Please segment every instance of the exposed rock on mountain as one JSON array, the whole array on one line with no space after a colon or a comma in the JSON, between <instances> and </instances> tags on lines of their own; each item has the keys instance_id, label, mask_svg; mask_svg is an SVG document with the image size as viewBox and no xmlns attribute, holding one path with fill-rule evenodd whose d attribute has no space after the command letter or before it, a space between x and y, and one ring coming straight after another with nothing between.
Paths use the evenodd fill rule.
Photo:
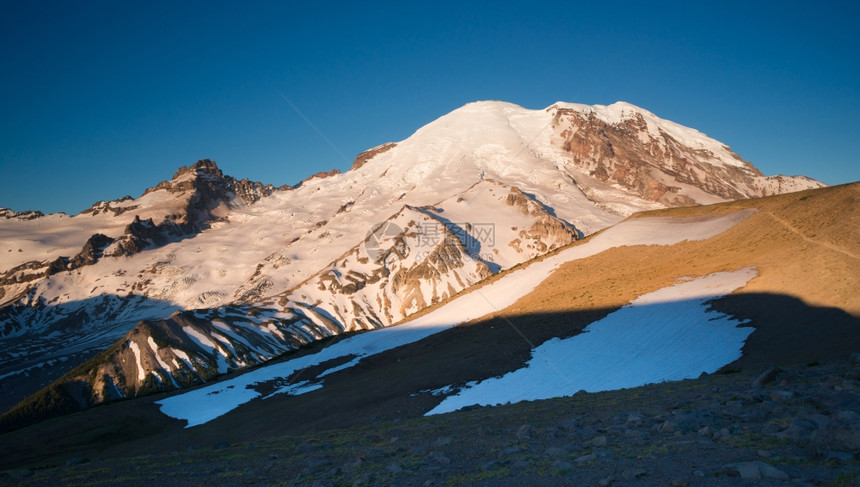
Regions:
<instances>
[{"instance_id":1,"label":"exposed rock on mountain","mask_svg":"<svg viewBox=\"0 0 860 487\"><path fill-rule=\"evenodd\" d=\"M44 216L43 212L37 211L31 211L17 212L13 210L6 208L0 208L0 218L9 219L30 220Z\"/></svg>"},{"instance_id":2,"label":"exposed rock on mountain","mask_svg":"<svg viewBox=\"0 0 860 487\"><path fill-rule=\"evenodd\" d=\"M569 160L576 168L601 181L618 184L647 200L659 202L669 206L683 206L702 202L702 192L727 200L764 196L822 186L809 178L790 178L783 176L768 178L726 146L695 131L661 119L643 109L620 102L607 107L590 107L559 103L546 109L553 116L552 125Z\"/></svg>"},{"instance_id":3,"label":"exposed rock on mountain","mask_svg":"<svg viewBox=\"0 0 860 487\"><path fill-rule=\"evenodd\" d=\"M154 188L146 191L166 190L171 193L190 194L183 212L173 218L180 223L188 223L194 226L204 225L210 220L219 218L224 211L217 211L221 206L235 204L235 200L246 203L253 203L264 197L271 195L275 190L274 185L248 181L244 179L239 181L229 176L225 176L216 163L208 159L203 159L190 166L179 168L171 180L160 183Z\"/></svg>"},{"instance_id":4,"label":"exposed rock on mountain","mask_svg":"<svg viewBox=\"0 0 860 487\"><path fill-rule=\"evenodd\" d=\"M309 181L316 179L323 179L332 177L337 175L341 173L339 169L334 169L327 171L323 171L315 173L299 183L296 187L299 187L305 184Z\"/></svg>"},{"instance_id":5,"label":"exposed rock on mountain","mask_svg":"<svg viewBox=\"0 0 860 487\"><path fill-rule=\"evenodd\" d=\"M89 209L83 211L82 214L88 214L95 216L103 212L105 213L109 212L116 216L120 215L123 213L134 210L139 207L137 205L117 206L113 206L112 203L115 205L121 203L125 203L133 200L132 196L126 196L114 201L100 201L91 206Z\"/></svg>"},{"instance_id":6,"label":"exposed rock on mountain","mask_svg":"<svg viewBox=\"0 0 860 487\"><path fill-rule=\"evenodd\" d=\"M354 170L358 169L374 157L396 147L397 144L389 142L378 146L361 153L355 159L350 169L350 170Z\"/></svg>"}]
</instances>

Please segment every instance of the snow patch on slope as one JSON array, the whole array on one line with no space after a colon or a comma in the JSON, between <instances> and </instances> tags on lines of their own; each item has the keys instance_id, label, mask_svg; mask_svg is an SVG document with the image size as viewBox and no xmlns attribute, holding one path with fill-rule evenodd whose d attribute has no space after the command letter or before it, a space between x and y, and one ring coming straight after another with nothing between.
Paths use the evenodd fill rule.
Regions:
<instances>
[{"instance_id":1,"label":"snow patch on slope","mask_svg":"<svg viewBox=\"0 0 860 487\"><path fill-rule=\"evenodd\" d=\"M138 380L143 381L146 376L145 370L142 364L141 357L141 352L139 347L137 343L133 341L129 341L129 346L134 353L138 374Z\"/></svg>"},{"instance_id":2,"label":"snow patch on slope","mask_svg":"<svg viewBox=\"0 0 860 487\"><path fill-rule=\"evenodd\" d=\"M522 368L498 378L492 378L467 386L457 394L446 398L425 415L446 413L471 405L492 405L573 395L580 391L594 392L635 387L651 383L694 378L704 373L712 373L740 357L743 344L754 329L750 327L738 327L739 322L723 314L708 309L708 301L725 295L744 285L756 275L755 269L747 268L732 272L721 272L653 292L639 297L623 308L588 326L578 335L568 338L550 340L532 350L532 358Z\"/></svg>"}]
</instances>

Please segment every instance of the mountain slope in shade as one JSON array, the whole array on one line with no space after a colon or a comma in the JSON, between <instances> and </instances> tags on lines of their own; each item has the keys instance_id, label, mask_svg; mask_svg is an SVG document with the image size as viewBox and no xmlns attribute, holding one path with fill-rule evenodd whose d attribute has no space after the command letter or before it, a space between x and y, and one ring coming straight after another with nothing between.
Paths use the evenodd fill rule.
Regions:
<instances>
[{"instance_id":1,"label":"mountain slope in shade","mask_svg":"<svg viewBox=\"0 0 860 487\"><path fill-rule=\"evenodd\" d=\"M5 344L0 360L0 388L17 400L102 351L96 364L86 365L82 390L73 394L82 405L207 380L223 372L260 363L307 342L346 331L387 326L463 290L494 273L519 264L617 222L635 211L748 197L821 185L805 178L766 178L720 143L626 103L592 107L560 103L543 110L529 110L504 102L479 102L465 106L425 126L403 142L382 145L358 156L350 172L317 174L289 189L225 177L212 161L200 161L137 198L101 203L75 217L3 211L0 225L0 333ZM368 239L376 228L388 233L368 251ZM380 254L398 257L394 262L376 259Z\"/></svg>"}]
</instances>

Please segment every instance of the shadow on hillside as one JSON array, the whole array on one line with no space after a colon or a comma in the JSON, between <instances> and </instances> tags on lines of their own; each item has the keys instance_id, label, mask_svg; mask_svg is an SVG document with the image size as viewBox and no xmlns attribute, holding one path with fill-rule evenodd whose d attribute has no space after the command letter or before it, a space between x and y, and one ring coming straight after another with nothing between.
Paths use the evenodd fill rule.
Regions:
<instances>
[{"instance_id":1,"label":"shadow on hillside","mask_svg":"<svg viewBox=\"0 0 860 487\"><path fill-rule=\"evenodd\" d=\"M475 238L472 234L471 224L466 222L456 223L444 217L437 213L421 209L427 215L442 222L447 228L460 242L469 257L473 260L481 262L487 266L491 273L495 274L501 271L500 265L485 258L486 256L492 255L483 248L483 239L489 237L486 235Z\"/></svg>"},{"instance_id":2,"label":"shadow on hillside","mask_svg":"<svg viewBox=\"0 0 860 487\"><path fill-rule=\"evenodd\" d=\"M792 296L762 293L729 295L713 302L714 309L740 320L748 321L757 329L746 341L741 358L723 368L723 371L746 370L782 364L806 364L825 360L845 358L856 352L860 352L860 317L852 315L839 308L810 306L800 299Z\"/></svg>"},{"instance_id":3,"label":"shadow on hillside","mask_svg":"<svg viewBox=\"0 0 860 487\"><path fill-rule=\"evenodd\" d=\"M549 214L553 217L561 221L576 232L577 236L577 239L583 239L586 235L579 229L574 225L568 221L562 218L557 215L555 209L543 203L539 200L535 194L523 191L523 194L527 196L537 204L538 204Z\"/></svg>"},{"instance_id":4,"label":"shadow on hillside","mask_svg":"<svg viewBox=\"0 0 860 487\"><path fill-rule=\"evenodd\" d=\"M521 368L532 356L532 345L537 346L553 338L565 338L577 335L588 325L604 317L617 309L592 309L582 311L525 315L484 320L468 325L451 328L396 348L366 357L355 366L327 375L321 389L298 396L276 395L264 400L257 399L207 424L193 428L202 434L209 429L222 435L231 430L241 431L242 441L249 441L275 428L282 434L288 434L363 424L384 418L420 416L437 405L443 398L426 392L450 385L459 385L502 375ZM771 365L803 363L845 358L860 349L860 319L839 309L810 306L791 296L768 294L751 294L739 299L733 297L709 302L711 308L731 316L751 320L739 326L755 328L744 346L742 359L723 369L752 371ZM659 316L664 312L672 312L678 303L651 305L649 311ZM298 371L291 381L314 380L317 372ZM273 424L259 418L292 417L290 424ZM792 333L804 332L804 340L792 340ZM569 363L557 365L579 368L588 364ZM701 353L708 353L710 344L702 342Z\"/></svg>"},{"instance_id":5,"label":"shadow on hillside","mask_svg":"<svg viewBox=\"0 0 860 487\"><path fill-rule=\"evenodd\" d=\"M84 455L121 456L180 450L196 445L251 442L266 438L371 424L381 420L419 417L440 403L443 397L428 392L445 386L489 379L521 368L532 356L532 348L553 338L578 336L586 326L617 310L609 308L491 318L443 330L362 359L357 365L326 375L322 388L297 396L283 394L255 399L206 424L184 430L185 422L163 416L155 402L165 395L116 402L0 435L0 469L24 464L59 463L71 457ZM751 322L741 325L755 327L743 348L744 356L723 370L756 372L759 367L841 359L860 349L860 319L839 309L809 306L795 297L770 294L741 294L709 302L712 309ZM309 367L292 375L290 381L313 380L326 367ZM678 303L663 303L649 307L658 320L676 308ZM313 354L338 346L349 352L348 337L328 346L314 348ZM407 328L396 327L364 334L407 333ZM290 354L272 364L257 368L255 372L292 360ZM565 363L561 367L582 368L589 364ZM52 438L50 446L34 438ZM702 343L702 353L708 352L708 343ZM205 397L214 401L218 394Z\"/></svg>"},{"instance_id":6,"label":"shadow on hillside","mask_svg":"<svg viewBox=\"0 0 860 487\"><path fill-rule=\"evenodd\" d=\"M158 300L139 295L124 297L108 294L54 305L41 301L34 306L26 306L18 303L0 309L0 329L3 335L0 339L0 412L5 412L27 397L91 358L120 339L133 328L140 320L166 317L180 308L166 301Z\"/></svg>"}]
</instances>

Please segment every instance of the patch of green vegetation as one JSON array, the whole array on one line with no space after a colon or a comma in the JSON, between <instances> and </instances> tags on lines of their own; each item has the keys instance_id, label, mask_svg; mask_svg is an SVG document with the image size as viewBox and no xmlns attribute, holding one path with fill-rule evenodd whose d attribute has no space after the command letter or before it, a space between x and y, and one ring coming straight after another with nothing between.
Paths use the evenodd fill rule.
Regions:
<instances>
[{"instance_id":1,"label":"patch of green vegetation","mask_svg":"<svg viewBox=\"0 0 860 487\"><path fill-rule=\"evenodd\" d=\"M6 432L33 424L39 421L79 411L82 407L75 399L61 384L54 383L47 386L36 393L28 397L12 409L0 416L0 432Z\"/></svg>"},{"instance_id":2,"label":"patch of green vegetation","mask_svg":"<svg viewBox=\"0 0 860 487\"><path fill-rule=\"evenodd\" d=\"M653 443L643 447L637 456L640 458L645 459L664 456L668 454L670 450L666 444L660 443Z\"/></svg>"},{"instance_id":3,"label":"patch of green vegetation","mask_svg":"<svg viewBox=\"0 0 860 487\"><path fill-rule=\"evenodd\" d=\"M512 473L510 467L506 466L500 466L499 468L487 469L483 469L477 472L450 476L445 481L447 486L455 486L466 485L470 486L482 482L490 480L509 477Z\"/></svg>"},{"instance_id":4,"label":"patch of green vegetation","mask_svg":"<svg viewBox=\"0 0 860 487\"><path fill-rule=\"evenodd\" d=\"M827 484L830 487L851 487L855 486L859 475L855 472L840 472L832 481Z\"/></svg>"},{"instance_id":5,"label":"patch of green vegetation","mask_svg":"<svg viewBox=\"0 0 860 487\"><path fill-rule=\"evenodd\" d=\"M820 464L814 459L809 457L799 456L774 456L769 458L764 459L765 462L774 465L800 465L805 466L816 465Z\"/></svg>"}]
</instances>

